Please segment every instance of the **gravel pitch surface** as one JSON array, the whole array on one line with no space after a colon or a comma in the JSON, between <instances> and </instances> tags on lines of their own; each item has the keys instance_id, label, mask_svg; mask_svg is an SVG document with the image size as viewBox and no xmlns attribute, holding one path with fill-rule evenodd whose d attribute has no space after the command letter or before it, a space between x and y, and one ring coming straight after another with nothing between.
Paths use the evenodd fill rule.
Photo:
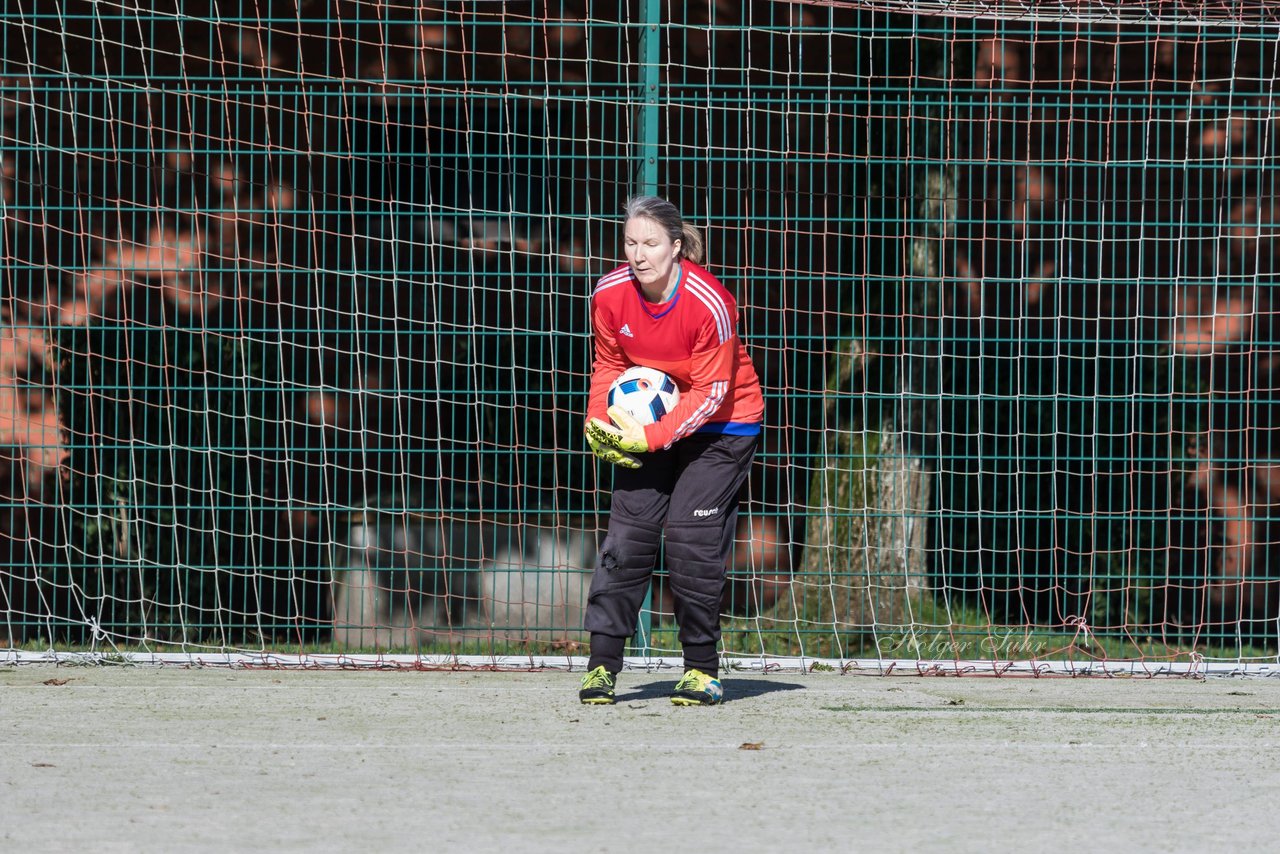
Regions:
<instances>
[{"instance_id":1,"label":"gravel pitch surface","mask_svg":"<svg viewBox=\"0 0 1280 854\"><path fill-rule=\"evenodd\" d=\"M676 708L666 699L675 673L625 672L614 707L583 707L575 699L580 672L348 672L164 667L19 665L0 668L0 851L904 851L1275 851L1280 828L1276 803L1280 788L1280 678L1155 679L874 677L819 673L726 676L729 702L718 708Z\"/></svg>"}]
</instances>

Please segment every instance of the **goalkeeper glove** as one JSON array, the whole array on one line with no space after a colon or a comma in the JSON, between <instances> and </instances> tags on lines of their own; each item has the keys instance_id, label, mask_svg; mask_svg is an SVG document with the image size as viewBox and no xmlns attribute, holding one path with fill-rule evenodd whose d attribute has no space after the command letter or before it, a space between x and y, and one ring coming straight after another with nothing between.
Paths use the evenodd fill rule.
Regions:
<instances>
[{"instance_id":1,"label":"goalkeeper glove","mask_svg":"<svg viewBox=\"0 0 1280 854\"><path fill-rule=\"evenodd\" d=\"M593 454L599 458L609 463L632 469L639 468L642 464L637 458L616 448L597 441L591 434L587 434L587 442Z\"/></svg>"},{"instance_id":2,"label":"goalkeeper glove","mask_svg":"<svg viewBox=\"0 0 1280 854\"><path fill-rule=\"evenodd\" d=\"M608 424L596 418L591 419L586 428L588 438L630 454L643 453L650 451L643 427L636 419L619 406L613 406L606 411L615 424Z\"/></svg>"}]
</instances>

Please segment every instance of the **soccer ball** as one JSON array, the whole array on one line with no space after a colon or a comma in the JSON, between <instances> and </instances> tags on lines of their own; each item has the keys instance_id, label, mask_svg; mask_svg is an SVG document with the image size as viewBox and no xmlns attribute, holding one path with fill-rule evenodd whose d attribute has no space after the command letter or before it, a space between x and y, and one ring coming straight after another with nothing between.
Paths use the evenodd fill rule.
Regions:
<instances>
[{"instance_id":1,"label":"soccer ball","mask_svg":"<svg viewBox=\"0 0 1280 854\"><path fill-rule=\"evenodd\" d=\"M656 369L642 366L633 366L622 373L613 382L608 393L608 405L621 407L644 425L655 423L675 407L679 399L679 391L674 380L663 372Z\"/></svg>"}]
</instances>

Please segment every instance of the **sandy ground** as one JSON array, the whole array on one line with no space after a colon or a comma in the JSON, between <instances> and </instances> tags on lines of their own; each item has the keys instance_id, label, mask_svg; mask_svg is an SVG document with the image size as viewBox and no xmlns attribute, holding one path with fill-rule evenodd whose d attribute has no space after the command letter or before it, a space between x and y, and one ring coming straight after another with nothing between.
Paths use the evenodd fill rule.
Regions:
<instances>
[{"instance_id":1,"label":"sandy ground","mask_svg":"<svg viewBox=\"0 0 1280 854\"><path fill-rule=\"evenodd\" d=\"M0 851L977 851L1274 851L1280 828L1280 678L1134 679L880 677L814 673L733 676L726 681L730 701L718 708L675 708L665 699L674 675L625 672L616 707L584 707L575 702L579 673L268 671L170 667L17 665L0 669Z\"/></svg>"}]
</instances>

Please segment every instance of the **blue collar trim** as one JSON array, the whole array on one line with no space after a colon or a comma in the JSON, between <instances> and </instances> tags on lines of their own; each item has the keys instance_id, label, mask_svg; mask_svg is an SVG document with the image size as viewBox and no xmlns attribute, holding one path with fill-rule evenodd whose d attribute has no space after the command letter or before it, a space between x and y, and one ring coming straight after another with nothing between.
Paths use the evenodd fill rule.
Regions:
<instances>
[{"instance_id":1,"label":"blue collar trim","mask_svg":"<svg viewBox=\"0 0 1280 854\"><path fill-rule=\"evenodd\" d=\"M678 271L677 282L672 296L664 305L661 311L655 312L650 309L650 303L644 298L643 291L639 288L637 283L637 295L641 302L643 308L650 317L654 319L659 319L672 310L675 306L682 292L681 286L683 278L683 265L678 263Z\"/></svg>"}]
</instances>

